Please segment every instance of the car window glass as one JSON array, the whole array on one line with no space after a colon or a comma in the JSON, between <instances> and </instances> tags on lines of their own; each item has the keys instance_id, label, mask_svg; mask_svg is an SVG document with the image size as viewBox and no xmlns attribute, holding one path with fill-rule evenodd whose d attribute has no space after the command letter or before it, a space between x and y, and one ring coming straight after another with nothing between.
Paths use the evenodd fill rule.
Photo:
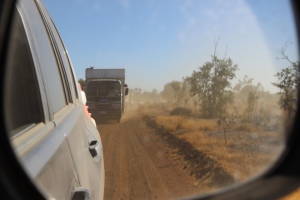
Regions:
<instances>
[{"instance_id":1,"label":"car window glass","mask_svg":"<svg viewBox=\"0 0 300 200\"><path fill-rule=\"evenodd\" d=\"M9 136L12 137L20 132L29 128L36 124L44 121L44 114L42 108L41 97L37 80L36 73L26 34L19 14L20 13L16 12L13 23L13 29L8 52L8 60L6 76L5 93L5 105L6 120L8 128Z\"/></svg>"},{"instance_id":2,"label":"car window glass","mask_svg":"<svg viewBox=\"0 0 300 200\"><path fill-rule=\"evenodd\" d=\"M39 53L34 53L37 57L43 76L44 82L47 92L47 97L52 108L53 114L56 113L66 105L66 96L63 83L63 76L61 71L61 67L58 59L59 59L52 45L53 43L53 39L50 32L48 32L47 24L44 24L41 15L36 8L37 7L31 8L32 5L25 1L22 3L27 6L22 7L25 11L25 19L33 23L28 23L28 29L31 35L30 36L32 39L34 47L34 51Z\"/></svg>"},{"instance_id":3,"label":"car window glass","mask_svg":"<svg viewBox=\"0 0 300 200\"><path fill-rule=\"evenodd\" d=\"M71 63L70 63L67 51L56 28L50 16L49 15L45 15L46 19L50 26L52 32L54 36L55 41L58 48L59 54L59 59L61 59L63 67L63 74L64 72L66 76L65 79L68 80L67 82L69 93L70 91L73 99L77 98L77 97L74 84L71 68ZM40 3L41 9L44 12L47 12L46 11L42 5Z\"/></svg>"}]
</instances>

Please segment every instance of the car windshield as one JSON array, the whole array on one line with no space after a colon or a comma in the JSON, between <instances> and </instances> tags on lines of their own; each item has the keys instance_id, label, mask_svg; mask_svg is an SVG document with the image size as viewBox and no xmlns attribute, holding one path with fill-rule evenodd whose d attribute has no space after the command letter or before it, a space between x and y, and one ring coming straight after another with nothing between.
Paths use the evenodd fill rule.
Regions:
<instances>
[{"instance_id":1,"label":"car windshield","mask_svg":"<svg viewBox=\"0 0 300 200\"><path fill-rule=\"evenodd\" d=\"M91 96L103 96L112 97L116 97L121 95L121 85L119 81L105 81L101 80L103 81L90 81L87 86L87 93L88 97Z\"/></svg>"},{"instance_id":2,"label":"car windshield","mask_svg":"<svg viewBox=\"0 0 300 200\"><path fill-rule=\"evenodd\" d=\"M120 82L116 81L92 81L88 83L87 90L120 90L121 88Z\"/></svg>"}]
</instances>

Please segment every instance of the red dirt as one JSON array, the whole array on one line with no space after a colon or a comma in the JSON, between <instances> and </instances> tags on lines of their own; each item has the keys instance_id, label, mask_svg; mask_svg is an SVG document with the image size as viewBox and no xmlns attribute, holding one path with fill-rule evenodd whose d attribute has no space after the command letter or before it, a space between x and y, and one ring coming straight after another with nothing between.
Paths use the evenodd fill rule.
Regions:
<instances>
[{"instance_id":1,"label":"red dirt","mask_svg":"<svg viewBox=\"0 0 300 200\"><path fill-rule=\"evenodd\" d=\"M163 141L160 136L155 134L147 125L140 114L135 113L128 113L122 118L121 123L111 123L98 125L98 129L100 133L103 145L106 176L105 179L105 199L167 199L180 198L205 192L203 188L199 187L195 178L187 167L186 162L182 162L181 156L178 156L172 147L166 145Z\"/></svg>"}]
</instances>

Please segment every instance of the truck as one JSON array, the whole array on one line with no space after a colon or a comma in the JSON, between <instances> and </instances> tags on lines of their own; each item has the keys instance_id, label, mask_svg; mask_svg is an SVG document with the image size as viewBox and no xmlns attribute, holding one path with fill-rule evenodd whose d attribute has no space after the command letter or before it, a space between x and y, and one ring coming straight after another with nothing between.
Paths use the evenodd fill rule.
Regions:
<instances>
[{"instance_id":1,"label":"truck","mask_svg":"<svg viewBox=\"0 0 300 200\"><path fill-rule=\"evenodd\" d=\"M125 97L128 93L129 90L127 84L125 84L125 69L94 69L94 67L90 67L85 70L86 85L85 89L87 101L88 110L92 115L93 118L97 121L105 119L114 119L119 123L124 112L125 102Z\"/></svg>"}]
</instances>

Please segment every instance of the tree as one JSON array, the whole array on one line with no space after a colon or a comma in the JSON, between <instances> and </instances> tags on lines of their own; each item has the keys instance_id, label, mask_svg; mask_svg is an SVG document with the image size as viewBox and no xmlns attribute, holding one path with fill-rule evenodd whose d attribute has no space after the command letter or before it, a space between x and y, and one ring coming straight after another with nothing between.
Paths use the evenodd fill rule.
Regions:
<instances>
[{"instance_id":1,"label":"tree","mask_svg":"<svg viewBox=\"0 0 300 200\"><path fill-rule=\"evenodd\" d=\"M248 96L248 102L247 100L248 105L246 111L248 115L248 119L251 120L253 115L253 113L255 106L256 105L259 98L259 96L258 96L256 91L249 91Z\"/></svg>"},{"instance_id":2,"label":"tree","mask_svg":"<svg viewBox=\"0 0 300 200\"><path fill-rule=\"evenodd\" d=\"M191 100L189 89L190 91L190 84L188 80L186 79L188 78L182 78L182 85L180 94L181 96L181 100L180 98L181 102L179 103L183 104L184 107L187 107L189 102L190 102L190 98Z\"/></svg>"},{"instance_id":3,"label":"tree","mask_svg":"<svg viewBox=\"0 0 300 200\"><path fill-rule=\"evenodd\" d=\"M238 82L234 87L233 89L237 92L242 92L250 88L251 90L253 86L254 88L253 83L252 85L254 79L253 78L249 78L246 74L243 78L243 80L238 80Z\"/></svg>"},{"instance_id":4,"label":"tree","mask_svg":"<svg viewBox=\"0 0 300 200\"><path fill-rule=\"evenodd\" d=\"M290 44L285 44L282 48L280 52L282 56L281 58L276 58L278 59L282 59L288 61L291 65L283 69L279 72L274 75L277 77L278 82L276 83L271 83L275 86L281 90L277 93L281 95L279 102L278 101L279 106L287 112L288 119L290 119L293 115L296 110L297 94L297 92L299 88L299 84L300 76L299 77L300 69L300 65L299 61L294 62L289 59L285 52L287 48Z\"/></svg>"},{"instance_id":5,"label":"tree","mask_svg":"<svg viewBox=\"0 0 300 200\"><path fill-rule=\"evenodd\" d=\"M246 74L243 79L244 80L238 80L238 82L233 88L236 94L241 94L239 95L245 96L251 92L255 92L259 94L262 93L266 92L260 82L255 85L253 83L254 79L253 78L249 78Z\"/></svg>"},{"instance_id":6,"label":"tree","mask_svg":"<svg viewBox=\"0 0 300 200\"><path fill-rule=\"evenodd\" d=\"M80 84L83 91L85 87L85 80L80 78L78 81Z\"/></svg>"},{"instance_id":7,"label":"tree","mask_svg":"<svg viewBox=\"0 0 300 200\"><path fill-rule=\"evenodd\" d=\"M178 105L181 97L180 92L181 94L182 84L180 81L173 81L166 84L165 85L163 91L161 93L162 97L166 99L168 101L174 101L175 105Z\"/></svg>"},{"instance_id":8,"label":"tree","mask_svg":"<svg viewBox=\"0 0 300 200\"><path fill-rule=\"evenodd\" d=\"M219 116L218 123L222 128L224 137L225 146L227 146L227 137L226 139L227 130L231 128L235 123L237 118L238 119L240 117L238 113L236 106L231 114L227 111L222 112Z\"/></svg>"},{"instance_id":9,"label":"tree","mask_svg":"<svg viewBox=\"0 0 300 200\"><path fill-rule=\"evenodd\" d=\"M218 44L219 40L216 40L214 44L215 48L214 53L211 57L211 61L207 62L201 67L199 67L199 71L193 71L192 75L189 77L187 79L191 85L190 92L191 96L198 95L199 99L201 112L204 117L214 117L219 116L222 112L223 114L228 104L232 103L233 99L233 93L231 89L231 80L235 77L235 73L238 69L238 66L232 62L231 58L218 58L216 51Z\"/></svg>"},{"instance_id":10,"label":"tree","mask_svg":"<svg viewBox=\"0 0 300 200\"><path fill-rule=\"evenodd\" d=\"M171 102L171 101L173 102L175 106L182 106L183 104L184 108L187 104L189 100L189 88L190 86L188 81L184 78L183 77L182 82L178 81L173 81L166 84L165 85L163 90L161 93L162 97L168 101Z\"/></svg>"}]
</instances>

